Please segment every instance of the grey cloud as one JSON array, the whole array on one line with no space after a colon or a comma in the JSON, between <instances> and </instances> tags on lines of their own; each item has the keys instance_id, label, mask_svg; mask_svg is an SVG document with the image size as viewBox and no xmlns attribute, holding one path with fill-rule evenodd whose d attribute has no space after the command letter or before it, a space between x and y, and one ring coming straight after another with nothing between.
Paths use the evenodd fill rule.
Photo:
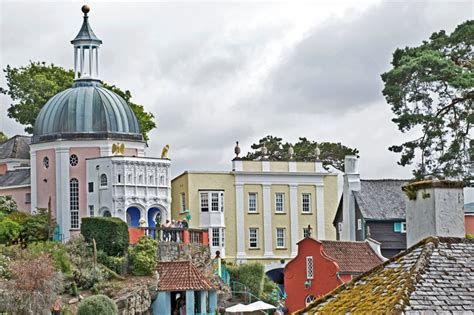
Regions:
<instances>
[{"instance_id":1,"label":"grey cloud","mask_svg":"<svg viewBox=\"0 0 474 315\"><path fill-rule=\"evenodd\" d=\"M472 2L408 2L396 2L385 2L369 9L359 16L351 17L350 11L342 17L334 17L311 31L293 50L269 77L267 84L269 93L264 95L280 110L297 110L305 112L340 112L358 108L381 98L382 83L379 75L388 69L392 54L395 48L410 45L418 45L436 30L443 29L452 30L454 26L472 17Z\"/></svg>"}]
</instances>

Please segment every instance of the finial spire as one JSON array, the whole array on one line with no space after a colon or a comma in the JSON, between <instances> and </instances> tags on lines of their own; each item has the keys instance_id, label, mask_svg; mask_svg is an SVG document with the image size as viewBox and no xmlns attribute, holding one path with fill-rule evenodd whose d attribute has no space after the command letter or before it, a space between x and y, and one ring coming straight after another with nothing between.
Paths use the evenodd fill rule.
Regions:
<instances>
[{"instance_id":1,"label":"finial spire","mask_svg":"<svg viewBox=\"0 0 474 315\"><path fill-rule=\"evenodd\" d=\"M91 8L87 5L83 5L80 10L84 13L82 26L78 34L71 42L74 46L74 58L75 80L98 80L98 49L102 42L94 33L88 21L88 14Z\"/></svg>"}]
</instances>

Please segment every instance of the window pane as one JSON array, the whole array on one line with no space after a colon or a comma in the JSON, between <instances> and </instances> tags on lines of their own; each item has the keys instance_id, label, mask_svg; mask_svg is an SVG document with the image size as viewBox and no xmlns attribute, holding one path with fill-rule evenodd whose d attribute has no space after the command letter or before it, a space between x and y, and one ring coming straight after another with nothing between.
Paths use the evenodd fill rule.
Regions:
<instances>
[{"instance_id":1,"label":"window pane","mask_svg":"<svg viewBox=\"0 0 474 315\"><path fill-rule=\"evenodd\" d=\"M252 248L258 248L258 229L254 228L250 228L249 231L249 247Z\"/></svg>"},{"instance_id":2,"label":"window pane","mask_svg":"<svg viewBox=\"0 0 474 315\"><path fill-rule=\"evenodd\" d=\"M307 256L306 259L307 278L308 279L313 279L313 257L309 256Z\"/></svg>"},{"instance_id":3,"label":"window pane","mask_svg":"<svg viewBox=\"0 0 474 315\"><path fill-rule=\"evenodd\" d=\"M308 193L303 193L302 196L302 212L307 212L307 213L311 212L311 195Z\"/></svg>"},{"instance_id":4,"label":"window pane","mask_svg":"<svg viewBox=\"0 0 474 315\"><path fill-rule=\"evenodd\" d=\"M276 246L282 248L280 247L285 247L285 228L277 228L276 231Z\"/></svg>"},{"instance_id":5,"label":"window pane","mask_svg":"<svg viewBox=\"0 0 474 315\"><path fill-rule=\"evenodd\" d=\"M185 193L181 193L181 211L185 211L186 210L186 206Z\"/></svg>"},{"instance_id":6,"label":"window pane","mask_svg":"<svg viewBox=\"0 0 474 315\"><path fill-rule=\"evenodd\" d=\"M211 211L216 212L220 211L219 210L219 194L218 192L215 192L211 193Z\"/></svg>"},{"instance_id":7,"label":"window pane","mask_svg":"<svg viewBox=\"0 0 474 315\"><path fill-rule=\"evenodd\" d=\"M70 180L70 201L71 223L71 229L75 229L79 228L79 196L78 187L79 189L78 181L75 177Z\"/></svg>"},{"instance_id":8,"label":"window pane","mask_svg":"<svg viewBox=\"0 0 474 315\"><path fill-rule=\"evenodd\" d=\"M257 212L256 199L257 198L256 193L249 193L249 212Z\"/></svg>"},{"instance_id":9,"label":"window pane","mask_svg":"<svg viewBox=\"0 0 474 315\"><path fill-rule=\"evenodd\" d=\"M214 247L218 247L220 244L220 237L219 228L212 228L212 246Z\"/></svg>"},{"instance_id":10,"label":"window pane","mask_svg":"<svg viewBox=\"0 0 474 315\"><path fill-rule=\"evenodd\" d=\"M284 212L284 194L282 193L276 193L275 198L275 211L278 212Z\"/></svg>"},{"instance_id":11,"label":"window pane","mask_svg":"<svg viewBox=\"0 0 474 315\"><path fill-rule=\"evenodd\" d=\"M100 178L100 184L102 187L107 186L107 178L106 174L102 174Z\"/></svg>"},{"instance_id":12,"label":"window pane","mask_svg":"<svg viewBox=\"0 0 474 315\"><path fill-rule=\"evenodd\" d=\"M208 193L202 193L200 194L201 200L201 211L204 212L208 212L209 210L209 204L208 197Z\"/></svg>"}]
</instances>

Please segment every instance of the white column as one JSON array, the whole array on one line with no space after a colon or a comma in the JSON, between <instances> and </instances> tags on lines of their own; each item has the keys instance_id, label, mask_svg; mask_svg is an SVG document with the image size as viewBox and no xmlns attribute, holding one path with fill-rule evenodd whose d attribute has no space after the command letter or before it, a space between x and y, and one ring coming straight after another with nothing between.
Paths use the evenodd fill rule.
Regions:
<instances>
[{"instance_id":1,"label":"white column","mask_svg":"<svg viewBox=\"0 0 474 315\"><path fill-rule=\"evenodd\" d=\"M32 213L37 207L37 172L36 155L36 151L31 150L30 155L30 173L31 183L31 208L30 212Z\"/></svg>"},{"instance_id":2,"label":"white column","mask_svg":"<svg viewBox=\"0 0 474 315\"><path fill-rule=\"evenodd\" d=\"M271 185L264 182L263 187L263 224L264 230L263 228L264 242L264 257L273 257L273 249L272 238L273 234L272 227L271 202L271 189L270 191Z\"/></svg>"},{"instance_id":3,"label":"white column","mask_svg":"<svg viewBox=\"0 0 474 315\"><path fill-rule=\"evenodd\" d=\"M236 195L236 223L237 255L237 259L246 259L245 246L245 237L246 233L244 223L244 195L243 184L239 184L235 183Z\"/></svg>"},{"instance_id":4,"label":"white column","mask_svg":"<svg viewBox=\"0 0 474 315\"><path fill-rule=\"evenodd\" d=\"M317 183L315 186L316 192L316 203L317 225L317 239L320 240L324 240L325 238L325 217L324 196L324 184L322 181L321 183Z\"/></svg>"},{"instance_id":5,"label":"white column","mask_svg":"<svg viewBox=\"0 0 474 315\"><path fill-rule=\"evenodd\" d=\"M77 62L77 49L78 51L77 47L74 47L74 79L77 79L78 75Z\"/></svg>"},{"instance_id":6,"label":"white column","mask_svg":"<svg viewBox=\"0 0 474 315\"><path fill-rule=\"evenodd\" d=\"M80 76L83 77L84 73L83 68L84 70L84 50L82 45L80 48Z\"/></svg>"},{"instance_id":7,"label":"white column","mask_svg":"<svg viewBox=\"0 0 474 315\"><path fill-rule=\"evenodd\" d=\"M95 61L96 67L96 78L100 77L99 76L99 66L98 51L99 47L97 47L99 46L95 47L95 53L96 57Z\"/></svg>"},{"instance_id":8,"label":"white column","mask_svg":"<svg viewBox=\"0 0 474 315\"><path fill-rule=\"evenodd\" d=\"M93 77L92 68L92 61L93 53L92 48L90 45L88 50L89 52L89 77Z\"/></svg>"},{"instance_id":9,"label":"white column","mask_svg":"<svg viewBox=\"0 0 474 315\"><path fill-rule=\"evenodd\" d=\"M266 160L263 160L262 163L262 171L265 172L269 172L270 170L270 161Z\"/></svg>"},{"instance_id":10,"label":"white column","mask_svg":"<svg viewBox=\"0 0 474 315\"><path fill-rule=\"evenodd\" d=\"M299 233L298 214L298 197L297 192L298 184L290 184L290 215L291 237L291 256L293 257L297 255L297 242L299 241L298 237Z\"/></svg>"},{"instance_id":11,"label":"white column","mask_svg":"<svg viewBox=\"0 0 474 315\"><path fill-rule=\"evenodd\" d=\"M56 214L57 222L60 226L64 241L68 241L70 234L70 216L69 193L69 148L57 148L55 152L56 166Z\"/></svg>"}]
</instances>

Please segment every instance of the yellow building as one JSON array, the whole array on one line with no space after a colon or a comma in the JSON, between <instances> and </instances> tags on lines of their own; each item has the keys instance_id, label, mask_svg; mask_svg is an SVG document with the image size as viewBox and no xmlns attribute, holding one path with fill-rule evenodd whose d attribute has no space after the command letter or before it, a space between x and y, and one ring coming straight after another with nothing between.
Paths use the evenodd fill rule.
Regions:
<instances>
[{"instance_id":1,"label":"yellow building","mask_svg":"<svg viewBox=\"0 0 474 315\"><path fill-rule=\"evenodd\" d=\"M313 237L320 239L336 239L336 232L332 224L338 204L337 174L328 172L322 166L322 162L272 161L247 161L235 159L233 163L233 170L229 172L195 172L187 171L172 180L172 219L183 219L185 210L189 210L192 217L190 224L191 228L209 228L209 242L212 254L219 250L226 260L238 262L258 261L268 266L281 264L282 259L287 261L297 255L297 242L305 236L310 224Z\"/></svg>"}]
</instances>

